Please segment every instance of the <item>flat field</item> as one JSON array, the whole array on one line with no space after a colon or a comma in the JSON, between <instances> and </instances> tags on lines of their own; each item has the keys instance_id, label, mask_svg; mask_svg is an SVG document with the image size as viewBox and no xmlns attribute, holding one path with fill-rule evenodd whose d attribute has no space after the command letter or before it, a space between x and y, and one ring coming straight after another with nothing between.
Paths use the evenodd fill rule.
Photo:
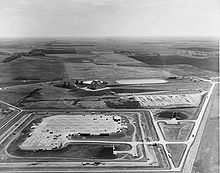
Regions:
<instances>
[{"instance_id":1,"label":"flat field","mask_svg":"<svg viewBox=\"0 0 220 173\"><path fill-rule=\"evenodd\" d=\"M145 63L147 64L156 65L165 65L182 64L187 64L195 66L199 68L213 71L218 72L219 70L218 64L219 60L218 57L216 57L200 59L188 57L186 57L175 55L171 55L167 56L130 56L130 57Z\"/></svg>"},{"instance_id":2,"label":"flat field","mask_svg":"<svg viewBox=\"0 0 220 173\"><path fill-rule=\"evenodd\" d=\"M165 140L170 141L187 141L190 135L194 125L194 123L186 122L180 122L177 124L169 124L162 122L160 122L158 123L165 139Z\"/></svg>"}]
</instances>

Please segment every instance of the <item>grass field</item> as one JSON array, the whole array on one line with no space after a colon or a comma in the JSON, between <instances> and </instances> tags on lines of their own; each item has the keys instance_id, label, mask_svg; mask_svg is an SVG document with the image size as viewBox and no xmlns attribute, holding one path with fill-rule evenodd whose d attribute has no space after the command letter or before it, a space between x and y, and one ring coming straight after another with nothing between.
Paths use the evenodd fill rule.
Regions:
<instances>
[{"instance_id":1,"label":"grass field","mask_svg":"<svg viewBox=\"0 0 220 173\"><path fill-rule=\"evenodd\" d=\"M42 159L44 158L49 161L58 159L56 158L58 157L62 160L73 160L78 161L82 160L83 161L86 159L112 159L110 160L119 158L118 157L112 154L110 150L110 153L107 149L111 149L114 146L111 144L91 144L87 143L71 144L64 148L59 150L53 151L40 151L36 152L32 151L27 151L19 150L13 143L8 147L7 151L11 154L15 156L25 157L29 157ZM131 146L123 144L117 144L116 142L115 146L119 149L117 150L128 150ZM51 158L49 160L48 156L49 157Z\"/></svg>"},{"instance_id":2,"label":"grass field","mask_svg":"<svg viewBox=\"0 0 220 173\"><path fill-rule=\"evenodd\" d=\"M194 124L195 123L180 122L177 124L167 124L163 122L160 122L158 123L165 139L165 140L170 141L184 141L188 140L189 137L193 128Z\"/></svg>"},{"instance_id":3,"label":"grass field","mask_svg":"<svg viewBox=\"0 0 220 173\"><path fill-rule=\"evenodd\" d=\"M116 79L137 78L158 77L163 77L174 76L170 73L157 68L149 67L131 67L125 66L105 65L96 65L92 63L84 63L83 65L79 63L75 64L71 63L65 63L65 69L66 77L69 79L91 79L95 78L102 79Z\"/></svg>"},{"instance_id":4,"label":"grass field","mask_svg":"<svg viewBox=\"0 0 220 173\"><path fill-rule=\"evenodd\" d=\"M143 112L143 114L141 114L141 124L144 131L145 136L144 136L147 142L148 141L157 141L159 140L155 127L154 127L152 119L149 113L147 112Z\"/></svg>"},{"instance_id":5,"label":"grass field","mask_svg":"<svg viewBox=\"0 0 220 173\"><path fill-rule=\"evenodd\" d=\"M136 86L131 85L129 86L116 86L99 91L88 91L81 89L76 88L68 89L54 86L50 84L31 84L25 85L21 83L21 85L8 88L4 90L0 90L1 99L9 103L25 108L69 108L71 107L75 109L105 108L113 108L117 109L122 108L122 109L131 108L131 107L136 109L141 107L139 103L132 98L134 97L128 97L129 95L138 94L160 95L162 91L165 94L173 94L198 93L197 89L205 90L209 89L210 85L202 82L193 82L189 80L172 80L166 84L155 84ZM186 108L179 111L186 114L191 119L195 119L197 116L195 108ZM33 93L37 88L37 92ZM168 91L163 91L164 88ZM21 78L17 79L21 81Z\"/></svg>"},{"instance_id":6,"label":"grass field","mask_svg":"<svg viewBox=\"0 0 220 173\"><path fill-rule=\"evenodd\" d=\"M171 154L173 163L174 163L175 167L178 167L181 161L181 159L185 151L186 147L186 145L182 144L167 144L166 146L169 153Z\"/></svg>"},{"instance_id":7,"label":"grass field","mask_svg":"<svg viewBox=\"0 0 220 173\"><path fill-rule=\"evenodd\" d=\"M169 72L173 74L174 74L187 77L188 76L210 76L210 77L214 76L218 76L218 73L217 72L204 69L201 69L192 65L186 64L176 64L174 65L155 65L155 67L157 67Z\"/></svg>"},{"instance_id":8,"label":"grass field","mask_svg":"<svg viewBox=\"0 0 220 173\"><path fill-rule=\"evenodd\" d=\"M198 67L202 69L218 72L219 70L218 64L219 60L218 57L208 58L204 59L200 59L185 57L180 56L176 55L171 55L169 56L132 56L131 58L138 60L147 64L154 65L164 65L181 64L187 64L192 65Z\"/></svg>"},{"instance_id":9,"label":"grass field","mask_svg":"<svg viewBox=\"0 0 220 173\"><path fill-rule=\"evenodd\" d=\"M157 161L159 165L159 167L165 168L169 168L169 166L170 166L168 161L167 158L167 157L164 150L163 146L161 144L157 144L159 145L153 146L154 145L148 146L152 149L153 149L157 159Z\"/></svg>"},{"instance_id":10,"label":"grass field","mask_svg":"<svg viewBox=\"0 0 220 173\"><path fill-rule=\"evenodd\" d=\"M0 84L6 84L11 85L15 83L19 84L19 80L18 82L17 79L34 80L42 81L45 80L54 80L62 78L64 75L64 68L63 64L57 61L48 59L47 57L22 57L20 58L15 60L9 63L5 64L0 64L1 74L1 78L4 80L1 80Z\"/></svg>"}]
</instances>

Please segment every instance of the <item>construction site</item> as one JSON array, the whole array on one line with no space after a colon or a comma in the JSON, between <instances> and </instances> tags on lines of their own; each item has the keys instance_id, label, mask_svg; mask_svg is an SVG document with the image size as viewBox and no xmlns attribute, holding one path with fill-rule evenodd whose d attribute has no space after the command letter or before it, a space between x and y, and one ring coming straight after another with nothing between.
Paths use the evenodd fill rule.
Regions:
<instances>
[{"instance_id":1,"label":"construction site","mask_svg":"<svg viewBox=\"0 0 220 173\"><path fill-rule=\"evenodd\" d=\"M32 131L28 134L28 138L21 144L20 148L23 150L38 150L40 149L45 150L49 150L61 148L65 146L69 143L71 139L74 140L74 136L88 136L92 135L97 136L97 135L102 136L109 136L114 134L121 133L121 131L126 130L127 128L126 124L122 123L121 117L117 115L116 116L101 114L99 115L95 114L89 115L83 114L85 115L57 115L45 118L43 118L42 122L38 125L35 124L31 127Z\"/></svg>"}]
</instances>

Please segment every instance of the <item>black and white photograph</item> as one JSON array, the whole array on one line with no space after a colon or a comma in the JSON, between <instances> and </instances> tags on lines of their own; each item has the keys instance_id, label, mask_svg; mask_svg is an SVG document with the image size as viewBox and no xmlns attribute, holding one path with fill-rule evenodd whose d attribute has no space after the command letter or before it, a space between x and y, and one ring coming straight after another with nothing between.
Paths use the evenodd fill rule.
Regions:
<instances>
[{"instance_id":1,"label":"black and white photograph","mask_svg":"<svg viewBox=\"0 0 220 173\"><path fill-rule=\"evenodd\" d=\"M56 173L60 172L93 173L220 173L219 120L220 112L219 87L220 78L219 67L220 10L220 0L0 0L0 173Z\"/></svg>"}]
</instances>

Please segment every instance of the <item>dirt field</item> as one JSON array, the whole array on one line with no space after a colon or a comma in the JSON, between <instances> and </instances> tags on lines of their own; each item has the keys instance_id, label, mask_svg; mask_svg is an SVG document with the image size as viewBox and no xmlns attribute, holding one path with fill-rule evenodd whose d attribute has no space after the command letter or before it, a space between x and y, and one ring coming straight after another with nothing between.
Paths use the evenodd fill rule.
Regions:
<instances>
[{"instance_id":1,"label":"dirt field","mask_svg":"<svg viewBox=\"0 0 220 173\"><path fill-rule=\"evenodd\" d=\"M177 109L173 108L175 109L151 109L151 111L152 111L155 118L155 119L160 120L164 120L173 118L170 116L162 115L161 113L165 111L166 112L172 112L173 115L173 111L174 112L182 114L185 114L182 116L187 118L181 118L184 119L193 119L193 120L197 118L198 114L197 112L198 108L189 108Z\"/></svg>"},{"instance_id":2,"label":"dirt field","mask_svg":"<svg viewBox=\"0 0 220 173\"><path fill-rule=\"evenodd\" d=\"M133 96L136 98L134 99L140 102L140 104L144 107L161 107L165 108L171 106L180 107L182 106L195 107L199 106L200 101L201 103L202 95L205 93L201 94L200 93L196 94L189 94L171 95L139 95Z\"/></svg>"}]
</instances>

